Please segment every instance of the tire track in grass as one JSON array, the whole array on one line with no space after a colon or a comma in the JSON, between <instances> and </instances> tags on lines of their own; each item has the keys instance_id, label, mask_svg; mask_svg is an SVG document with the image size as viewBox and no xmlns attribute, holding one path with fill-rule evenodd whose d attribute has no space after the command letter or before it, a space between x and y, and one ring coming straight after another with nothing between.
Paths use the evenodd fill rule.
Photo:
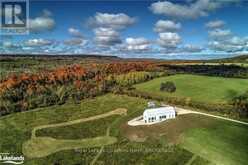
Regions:
<instances>
[{"instance_id":1,"label":"tire track in grass","mask_svg":"<svg viewBox=\"0 0 248 165\"><path fill-rule=\"evenodd\" d=\"M184 165L191 165L193 162L197 157L197 155L195 153L191 158L192 159L188 159L190 160Z\"/></svg>"},{"instance_id":2,"label":"tire track in grass","mask_svg":"<svg viewBox=\"0 0 248 165\"><path fill-rule=\"evenodd\" d=\"M102 153L104 148L104 146L101 146L100 150L96 156L95 157L90 164L90 165L94 165ZM110 129L110 125L107 129L106 134L106 136L109 136Z\"/></svg>"},{"instance_id":3,"label":"tire track in grass","mask_svg":"<svg viewBox=\"0 0 248 165\"><path fill-rule=\"evenodd\" d=\"M118 108L118 109L102 114L94 116L89 117L87 118L83 118L70 121L54 124L50 124L38 126L33 129L32 132L32 136L30 137L35 138L36 138L36 131L42 129L49 128L60 127L72 125L80 123L103 118L114 115L122 115L127 113L127 110L123 108Z\"/></svg>"},{"instance_id":4,"label":"tire track in grass","mask_svg":"<svg viewBox=\"0 0 248 165\"><path fill-rule=\"evenodd\" d=\"M75 140L63 140L65 139L58 140L54 138L48 137L36 137L36 131L41 129L58 127L67 126L83 122L100 119L103 118L114 115L126 115L127 113L127 109L123 108L118 108L114 110L106 113L86 118L83 118L66 122L64 122L56 124L52 124L44 125L36 127L32 130L32 134L31 139L23 143L23 148L22 146L23 153L27 156L31 158L43 157L62 150L67 150L75 148L94 147L100 147L101 145L101 149L98 156L95 161L97 160L103 150L104 145L109 145L114 143L118 140L114 137L109 136L109 132L110 128L108 128L105 136Z\"/></svg>"}]
</instances>

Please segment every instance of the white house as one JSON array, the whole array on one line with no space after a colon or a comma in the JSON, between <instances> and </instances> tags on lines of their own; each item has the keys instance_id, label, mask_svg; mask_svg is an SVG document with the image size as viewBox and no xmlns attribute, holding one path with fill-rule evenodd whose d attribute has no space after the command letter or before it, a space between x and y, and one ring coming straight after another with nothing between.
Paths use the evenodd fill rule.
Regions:
<instances>
[{"instance_id":1,"label":"white house","mask_svg":"<svg viewBox=\"0 0 248 165\"><path fill-rule=\"evenodd\" d=\"M167 119L171 119L176 117L176 113L175 108L170 106L168 106L164 107L154 108L146 109L143 114L143 119L145 122L146 123L150 123L163 121Z\"/></svg>"}]
</instances>

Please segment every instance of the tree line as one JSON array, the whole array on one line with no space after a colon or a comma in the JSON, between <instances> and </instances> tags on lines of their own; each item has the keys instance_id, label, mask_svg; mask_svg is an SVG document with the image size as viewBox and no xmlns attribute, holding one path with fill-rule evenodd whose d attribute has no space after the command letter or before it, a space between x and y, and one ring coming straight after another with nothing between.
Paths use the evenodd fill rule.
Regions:
<instances>
[{"instance_id":1,"label":"tree line","mask_svg":"<svg viewBox=\"0 0 248 165\"><path fill-rule=\"evenodd\" d=\"M24 111L35 108L59 104L64 104L70 97L76 104L82 99L92 97L103 94L109 91L114 90L116 85L124 86L139 82L145 81L155 77L160 76L156 73L156 66L149 62L116 62L118 63L98 64L92 64L86 67L77 64L40 72L31 74L12 75L8 77L0 82L0 114L3 115L15 112Z\"/></svg>"}]
</instances>

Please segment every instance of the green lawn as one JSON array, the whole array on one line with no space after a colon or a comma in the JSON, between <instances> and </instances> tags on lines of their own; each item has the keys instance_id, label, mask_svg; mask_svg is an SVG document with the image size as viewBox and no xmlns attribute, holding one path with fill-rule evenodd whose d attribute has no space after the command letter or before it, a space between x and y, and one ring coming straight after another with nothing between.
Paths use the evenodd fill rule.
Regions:
<instances>
[{"instance_id":1,"label":"green lawn","mask_svg":"<svg viewBox=\"0 0 248 165\"><path fill-rule=\"evenodd\" d=\"M168 97L190 98L194 101L214 103L226 103L232 99L233 97L238 95L248 90L248 80L244 79L230 78L224 78L216 77L202 76L183 74L181 75L177 75L159 78L143 83L136 85L135 86L138 91L143 91L148 93L152 95L156 95ZM175 83L176 87L176 92L172 93L162 92L160 90L160 84L167 81L171 81Z\"/></svg>"},{"instance_id":2,"label":"green lawn","mask_svg":"<svg viewBox=\"0 0 248 165\"><path fill-rule=\"evenodd\" d=\"M119 117L120 116L114 115L116 116L105 117L107 118L97 119L100 121L94 121L96 120L81 123L68 126L59 127L42 129L37 131L36 134L36 136L49 136L58 139L73 139L90 138L104 135L108 127L113 121ZM77 133L77 134L75 133L76 131ZM101 127L98 126L100 125Z\"/></svg>"},{"instance_id":3,"label":"green lawn","mask_svg":"<svg viewBox=\"0 0 248 165\"><path fill-rule=\"evenodd\" d=\"M23 153L30 158L35 158L44 157L60 151L67 150L78 149L85 148L89 148L100 147L104 145L109 145L114 143L118 141L115 137L105 136L99 136L99 137L84 139L74 140L76 139L70 140L60 140L52 138L47 137L43 137L33 138L31 140L24 142L23 149Z\"/></svg>"},{"instance_id":4,"label":"green lawn","mask_svg":"<svg viewBox=\"0 0 248 165\"><path fill-rule=\"evenodd\" d=\"M44 156L40 158L31 158L25 157L25 165L35 165L52 164L56 163L69 165L78 164L89 164L99 152L101 143L106 140L108 145L104 147L103 151L96 160L96 164L116 164L120 165L133 164L154 164L183 165L190 161L194 164L206 165L210 162L224 162L245 165L248 160L248 146L247 142L248 136L248 127L224 121L202 116L188 115L180 116L175 119L164 122L157 125L146 127L137 127L137 134L147 136L146 141L142 142L130 141L127 135L134 131L126 125L127 121L141 114L146 106L147 100L132 97L109 94L92 99L88 99L84 100L79 104L68 103L64 105L43 108L23 113L16 113L0 118L0 152L6 152L13 153L22 155L25 148L22 149L23 143L31 138L31 132L34 127L50 124L60 123L102 114L113 110L117 108L125 108L129 110L126 116L117 116L112 121L111 117L106 117L107 123L102 120L95 120L92 124L82 123L86 126L81 126L77 124L64 127L57 128L63 132L58 132L52 128L47 128L37 131L38 136L41 130L49 138L49 132L51 137L42 142L42 137L39 136L28 144L32 147L31 143L40 144L44 142L48 145L60 146L57 148L69 149L56 152L56 147L51 149L49 153L37 153ZM102 134L96 134L88 129L98 130L102 129L106 131L106 127L110 128L110 136L105 137L103 133L101 139L94 139L94 141L81 141L77 130L85 130L86 137L90 137ZM69 134L67 138L63 140L61 136L67 133ZM95 148L87 148L87 144L89 146ZM61 137L61 138L54 140L54 138ZM76 127L74 132L72 127ZM73 137L73 141L69 140ZM60 129L65 127L65 130Z\"/></svg>"},{"instance_id":5,"label":"green lawn","mask_svg":"<svg viewBox=\"0 0 248 165\"><path fill-rule=\"evenodd\" d=\"M218 121L213 127L207 128L202 128L192 129L187 131L183 134L183 138L182 147L206 159L210 160L216 164L232 165L237 164L247 164L248 160L248 137L247 130L248 132L248 127L236 124L231 123L226 121Z\"/></svg>"}]
</instances>

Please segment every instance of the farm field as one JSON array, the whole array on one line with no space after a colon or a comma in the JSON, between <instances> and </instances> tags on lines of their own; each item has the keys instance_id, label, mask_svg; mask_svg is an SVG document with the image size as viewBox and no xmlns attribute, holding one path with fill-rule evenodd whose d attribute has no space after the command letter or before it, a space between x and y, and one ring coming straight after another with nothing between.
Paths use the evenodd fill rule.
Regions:
<instances>
[{"instance_id":1,"label":"farm field","mask_svg":"<svg viewBox=\"0 0 248 165\"><path fill-rule=\"evenodd\" d=\"M117 142L102 147L92 146L88 148L74 150L74 149L63 150L47 156L38 158L31 158L25 157L25 164L52 164L56 163L63 164L90 164L93 160L97 164L149 164L153 163L160 164L185 164L190 161L193 164L217 164L222 161L237 164L244 164L247 162L248 148L248 127L208 117L192 114L179 116L174 120L169 120L159 124L147 127L133 127L127 126L126 122L131 119L141 114L145 108L148 100L120 95L107 94L93 99L85 99L79 104L69 103L38 109L34 111L13 114L0 118L0 131L6 136L0 137L0 147L3 152L14 152L19 154L23 154L23 143L30 139L33 128L45 125L54 125L65 122L100 115L111 111L118 108L126 108L128 111L126 116L115 116L89 121L89 123L80 123L59 127L44 128L37 131L37 139L36 143L39 144L39 139L44 136L59 139L72 139L89 138L100 136L104 136L108 127L109 129L109 136L117 138ZM96 129L96 132L91 131ZM86 133L82 135L78 134ZM203 138L207 141L202 140Z\"/></svg>"},{"instance_id":2,"label":"farm field","mask_svg":"<svg viewBox=\"0 0 248 165\"><path fill-rule=\"evenodd\" d=\"M203 76L184 74L175 75L166 77L159 78L143 83L135 85L135 88L139 91L147 92L152 95L157 95L167 97L189 98L194 101L202 102L207 103L227 103L232 100L232 98L239 95L248 90L247 84L248 80L246 79L230 78ZM160 90L160 84L167 81L171 81L175 84L176 88L176 92L172 93L162 92Z\"/></svg>"}]
</instances>

